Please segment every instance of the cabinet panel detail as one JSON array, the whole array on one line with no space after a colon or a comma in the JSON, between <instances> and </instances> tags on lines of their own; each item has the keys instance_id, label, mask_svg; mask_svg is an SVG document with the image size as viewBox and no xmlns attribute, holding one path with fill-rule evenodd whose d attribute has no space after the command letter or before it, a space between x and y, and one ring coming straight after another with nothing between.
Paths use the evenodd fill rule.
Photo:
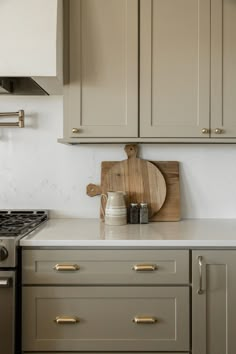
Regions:
<instances>
[{"instance_id":1,"label":"cabinet panel detail","mask_svg":"<svg viewBox=\"0 0 236 354\"><path fill-rule=\"evenodd\" d=\"M235 70L236 54L236 1L232 0L212 0L211 11L212 20L211 23L211 34L212 32L211 51L212 54L211 59L211 88L212 96L211 105L212 127L212 137L222 139L236 137L236 121L235 117L236 105L236 74Z\"/></svg>"},{"instance_id":2,"label":"cabinet panel detail","mask_svg":"<svg viewBox=\"0 0 236 354\"><path fill-rule=\"evenodd\" d=\"M22 280L23 284L76 284L80 285L85 284L147 284L151 285L156 284L189 284L189 255L188 251L160 250L162 251L154 250L92 250L23 250L23 263ZM135 267L141 264L150 265L156 269L149 271L135 271ZM63 269L59 271L56 269Z\"/></svg>"},{"instance_id":3,"label":"cabinet panel detail","mask_svg":"<svg viewBox=\"0 0 236 354\"><path fill-rule=\"evenodd\" d=\"M145 288L137 287L69 287L65 288L59 287L24 287L23 292L23 351L42 351L46 350L53 351L131 351L189 351L189 287L149 287ZM72 323L57 324L56 319L59 316L77 317L79 321ZM134 317L156 318L155 322L135 323Z\"/></svg>"},{"instance_id":4,"label":"cabinet panel detail","mask_svg":"<svg viewBox=\"0 0 236 354\"><path fill-rule=\"evenodd\" d=\"M214 354L218 353L225 354L233 353L236 346L236 340L233 332L236 325L236 313L234 304L236 296L235 270L236 264L235 251L193 251L193 314L192 318L193 322L193 354ZM198 293L200 277L198 260L199 254L202 258L202 294Z\"/></svg>"},{"instance_id":5,"label":"cabinet panel detail","mask_svg":"<svg viewBox=\"0 0 236 354\"><path fill-rule=\"evenodd\" d=\"M65 100L64 98L67 136L70 137L137 137L138 126L138 0L70 0L70 75L69 84L65 86Z\"/></svg>"},{"instance_id":6,"label":"cabinet panel detail","mask_svg":"<svg viewBox=\"0 0 236 354\"><path fill-rule=\"evenodd\" d=\"M141 21L140 26L141 52L140 61L141 65L140 72L140 137L198 137L205 138L209 137L209 105L210 83L210 0L141 0Z\"/></svg>"}]
</instances>

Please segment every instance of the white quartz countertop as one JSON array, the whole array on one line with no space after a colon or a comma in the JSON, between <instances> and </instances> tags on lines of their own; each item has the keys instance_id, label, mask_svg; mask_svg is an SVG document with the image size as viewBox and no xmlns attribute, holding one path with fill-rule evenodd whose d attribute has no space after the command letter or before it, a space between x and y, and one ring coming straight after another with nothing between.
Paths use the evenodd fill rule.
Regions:
<instances>
[{"instance_id":1,"label":"white quartz countertop","mask_svg":"<svg viewBox=\"0 0 236 354\"><path fill-rule=\"evenodd\" d=\"M236 219L190 219L177 222L155 222L144 225L109 226L97 219L50 219L35 231L20 240L20 245L24 247L121 247L128 247L137 248L141 247L174 248L193 248L212 247L227 248L236 247Z\"/></svg>"}]
</instances>

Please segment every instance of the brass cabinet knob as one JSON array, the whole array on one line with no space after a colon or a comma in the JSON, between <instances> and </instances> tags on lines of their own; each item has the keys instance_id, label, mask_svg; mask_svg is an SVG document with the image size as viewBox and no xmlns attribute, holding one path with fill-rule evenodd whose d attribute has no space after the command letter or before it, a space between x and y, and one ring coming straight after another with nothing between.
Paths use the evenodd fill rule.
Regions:
<instances>
[{"instance_id":1,"label":"brass cabinet knob","mask_svg":"<svg viewBox=\"0 0 236 354\"><path fill-rule=\"evenodd\" d=\"M79 133L80 130L77 128L73 128L72 131L72 133Z\"/></svg>"},{"instance_id":2,"label":"brass cabinet knob","mask_svg":"<svg viewBox=\"0 0 236 354\"><path fill-rule=\"evenodd\" d=\"M223 132L223 130L219 128L216 128L214 131L215 134L222 134Z\"/></svg>"},{"instance_id":3,"label":"brass cabinet knob","mask_svg":"<svg viewBox=\"0 0 236 354\"><path fill-rule=\"evenodd\" d=\"M202 134L209 134L209 129L205 128L202 129Z\"/></svg>"}]
</instances>

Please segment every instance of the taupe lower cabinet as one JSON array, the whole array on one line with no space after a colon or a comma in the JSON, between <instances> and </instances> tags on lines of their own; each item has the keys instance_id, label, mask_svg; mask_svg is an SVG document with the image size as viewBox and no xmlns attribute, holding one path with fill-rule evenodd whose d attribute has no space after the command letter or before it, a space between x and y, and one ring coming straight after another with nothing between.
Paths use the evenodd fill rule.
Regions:
<instances>
[{"instance_id":1,"label":"taupe lower cabinet","mask_svg":"<svg viewBox=\"0 0 236 354\"><path fill-rule=\"evenodd\" d=\"M236 0L71 0L66 2L70 6L68 26L69 78L65 85L64 106L64 142L76 143L87 142L162 142L182 142L227 142L236 137L236 74L235 70L236 54Z\"/></svg>"},{"instance_id":2,"label":"taupe lower cabinet","mask_svg":"<svg viewBox=\"0 0 236 354\"><path fill-rule=\"evenodd\" d=\"M236 323L236 309L235 305L236 297L236 278L235 274L236 266L236 251L212 251L206 251L200 250L193 252L192 257L193 278L192 303L192 321L193 336L192 340L193 350L193 354L232 354L236 352L236 337L235 333Z\"/></svg>"},{"instance_id":3,"label":"taupe lower cabinet","mask_svg":"<svg viewBox=\"0 0 236 354\"><path fill-rule=\"evenodd\" d=\"M198 354L234 354L236 349L236 310L235 306L236 292L236 250L133 250L110 250L24 249L22 255L22 332L22 352L36 354L40 353L47 354L51 352L63 354L72 353L115 352L144 354L149 352L161 354L187 353Z\"/></svg>"},{"instance_id":4,"label":"taupe lower cabinet","mask_svg":"<svg viewBox=\"0 0 236 354\"><path fill-rule=\"evenodd\" d=\"M22 347L23 353L52 352L100 352L145 353L149 352L168 353L190 353L190 295L189 272L189 252L185 250L100 250L86 250L26 249L22 253Z\"/></svg>"}]
</instances>

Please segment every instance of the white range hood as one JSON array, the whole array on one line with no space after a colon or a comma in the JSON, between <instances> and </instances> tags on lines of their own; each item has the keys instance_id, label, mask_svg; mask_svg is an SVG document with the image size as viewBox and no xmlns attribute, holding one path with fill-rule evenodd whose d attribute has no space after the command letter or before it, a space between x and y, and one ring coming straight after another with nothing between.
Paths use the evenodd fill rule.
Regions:
<instances>
[{"instance_id":1,"label":"white range hood","mask_svg":"<svg viewBox=\"0 0 236 354\"><path fill-rule=\"evenodd\" d=\"M62 0L0 0L1 27L0 36L0 94L29 94L33 95L44 94L61 94L63 85L63 4Z\"/></svg>"}]
</instances>

